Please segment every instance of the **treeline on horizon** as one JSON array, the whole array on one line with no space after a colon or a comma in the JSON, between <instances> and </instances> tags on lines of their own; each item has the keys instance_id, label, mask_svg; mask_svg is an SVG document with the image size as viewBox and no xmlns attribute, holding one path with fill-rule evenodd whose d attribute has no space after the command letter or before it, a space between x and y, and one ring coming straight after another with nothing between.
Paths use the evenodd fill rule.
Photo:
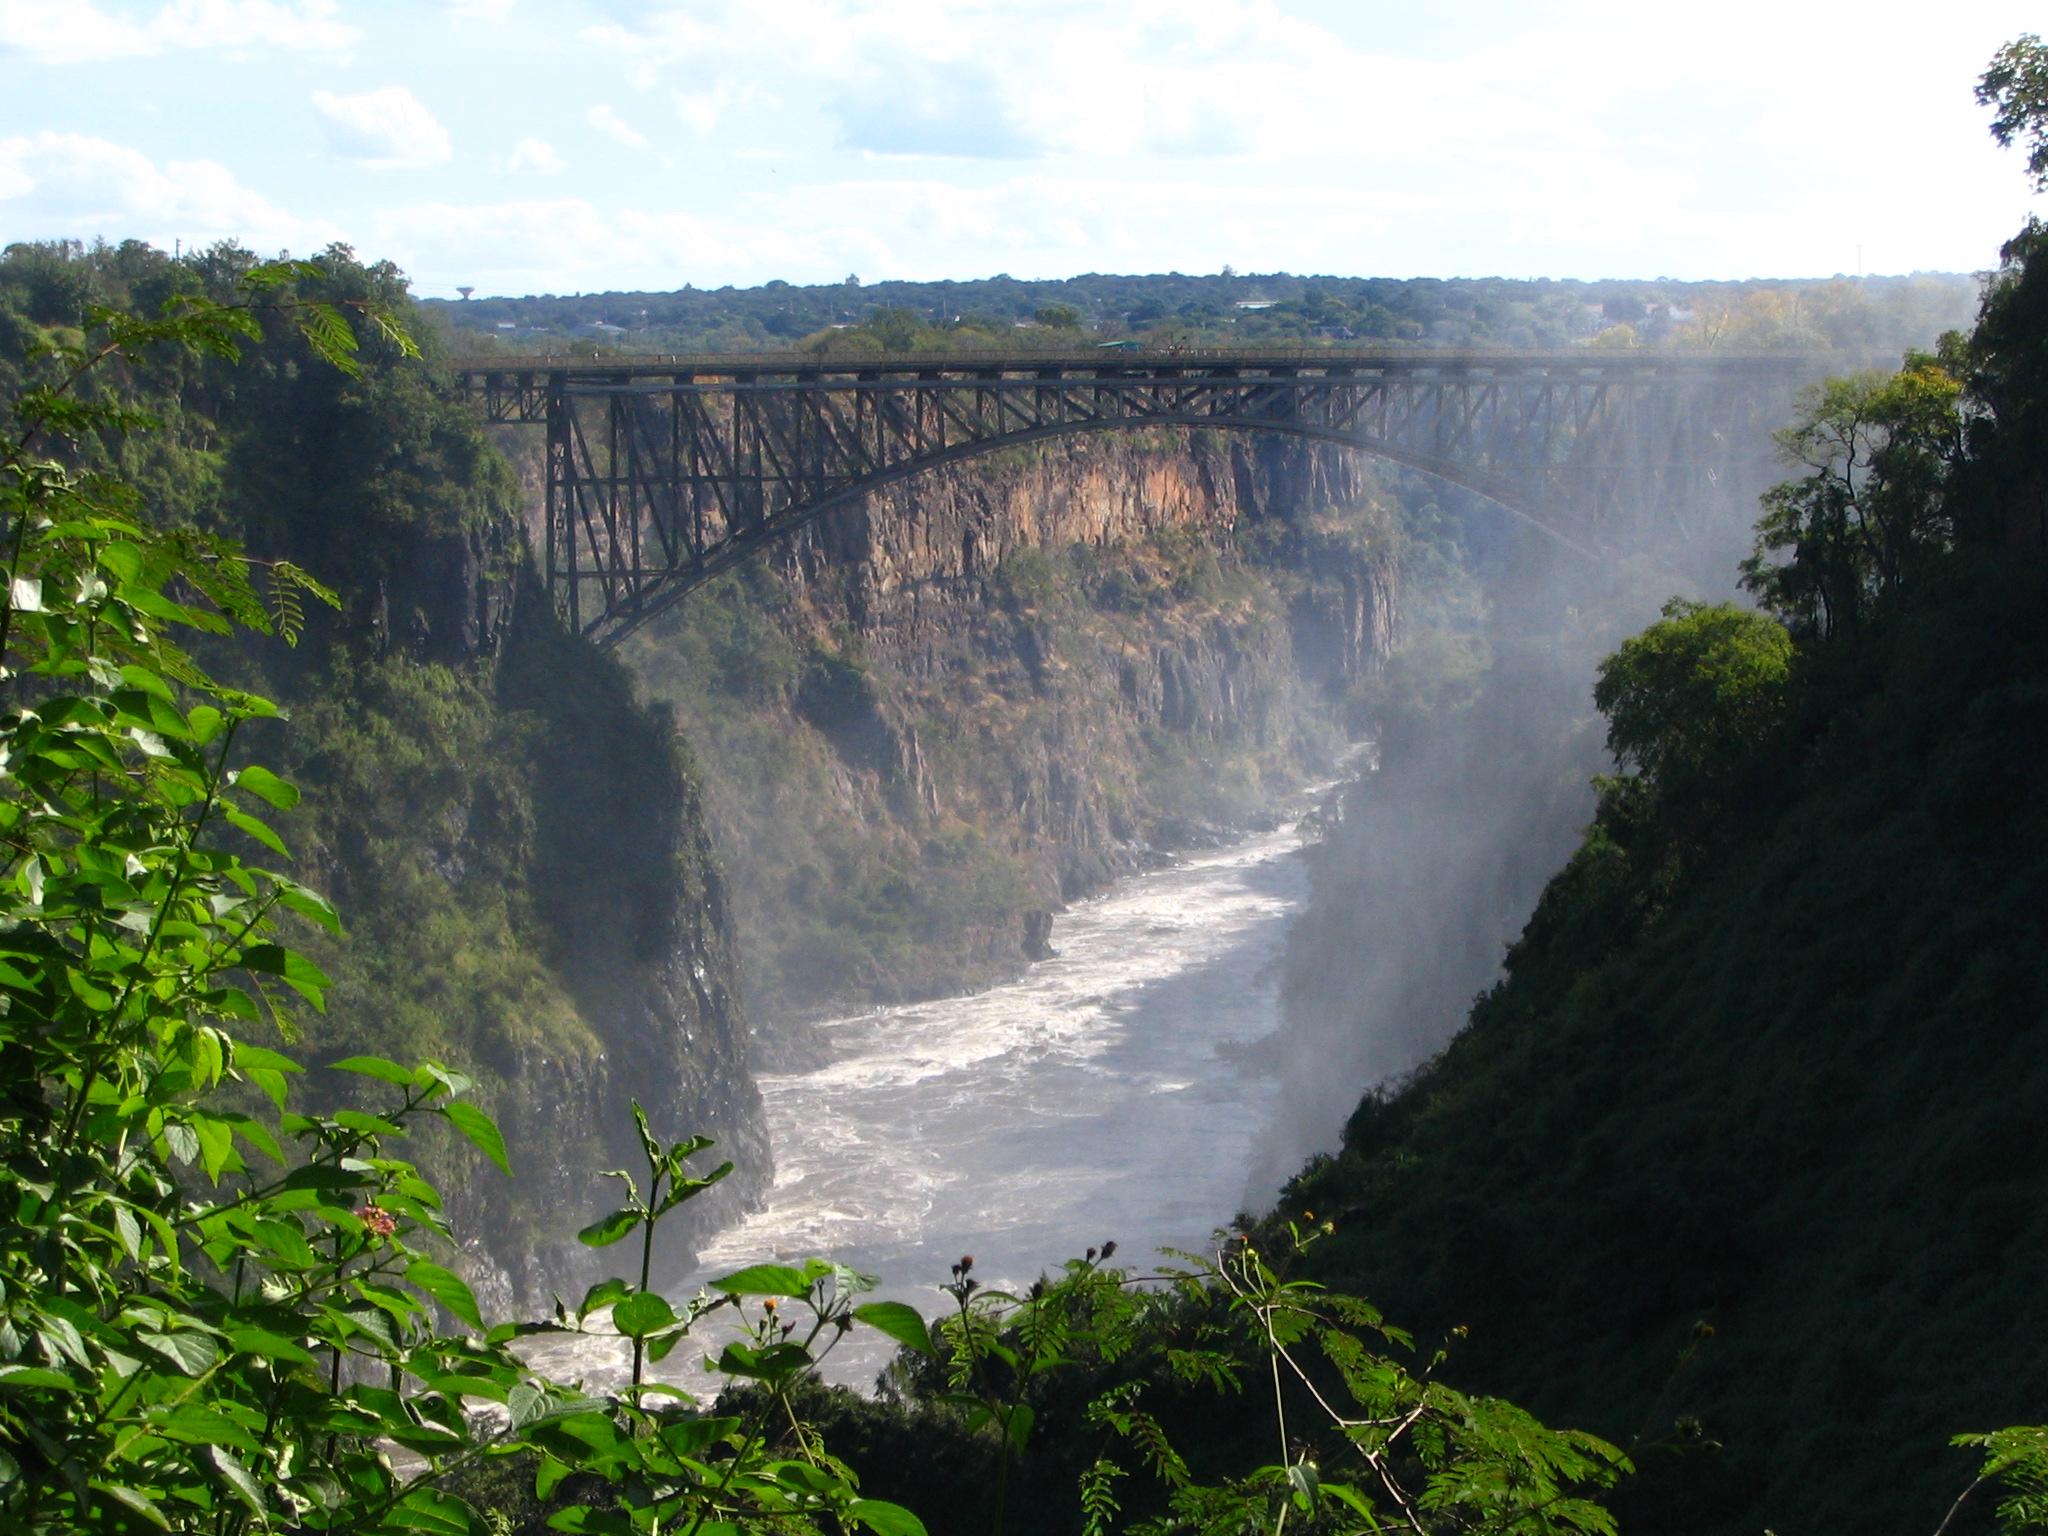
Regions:
<instances>
[{"instance_id":1,"label":"treeline on horizon","mask_svg":"<svg viewBox=\"0 0 2048 1536\"><path fill-rule=\"evenodd\" d=\"M1969 323L1981 279L1975 273L1725 281L1345 277L1233 273L1083 276L1054 280L897 281L799 285L774 280L759 286L421 301L424 313L450 329L451 348L462 355L499 346L513 351L726 352L786 349L904 351L1132 340L1144 345L1397 344L1455 347L1659 346L1700 350L1825 350L1892 355Z\"/></svg>"}]
</instances>

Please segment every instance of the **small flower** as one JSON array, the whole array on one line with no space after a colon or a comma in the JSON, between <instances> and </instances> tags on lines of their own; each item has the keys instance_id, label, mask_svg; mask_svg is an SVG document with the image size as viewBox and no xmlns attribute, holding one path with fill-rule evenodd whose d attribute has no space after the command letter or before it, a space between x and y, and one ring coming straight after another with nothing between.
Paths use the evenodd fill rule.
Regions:
<instances>
[{"instance_id":1,"label":"small flower","mask_svg":"<svg viewBox=\"0 0 2048 1536\"><path fill-rule=\"evenodd\" d=\"M1102 1243L1100 1255L1101 1259L1106 1262L1114 1255L1117 1245L1113 1239Z\"/></svg>"},{"instance_id":2,"label":"small flower","mask_svg":"<svg viewBox=\"0 0 2048 1536\"><path fill-rule=\"evenodd\" d=\"M972 1270L975 1261L971 1253L962 1256L955 1268L958 1273L964 1274Z\"/></svg>"},{"instance_id":3,"label":"small flower","mask_svg":"<svg viewBox=\"0 0 2048 1536\"><path fill-rule=\"evenodd\" d=\"M763 1309L772 1316L777 1311L779 1304L777 1298L771 1296L763 1299L762 1304Z\"/></svg>"},{"instance_id":4,"label":"small flower","mask_svg":"<svg viewBox=\"0 0 2048 1536\"><path fill-rule=\"evenodd\" d=\"M388 1238L393 1236L397 1229L397 1222L393 1214L374 1204L366 1204L357 1210L356 1214L370 1234L378 1238Z\"/></svg>"}]
</instances>

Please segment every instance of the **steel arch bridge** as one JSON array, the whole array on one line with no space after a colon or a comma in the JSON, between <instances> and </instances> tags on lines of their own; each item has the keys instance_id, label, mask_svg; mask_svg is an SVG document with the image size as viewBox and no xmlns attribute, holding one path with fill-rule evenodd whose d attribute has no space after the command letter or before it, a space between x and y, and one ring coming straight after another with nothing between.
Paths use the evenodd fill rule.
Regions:
<instances>
[{"instance_id":1,"label":"steel arch bridge","mask_svg":"<svg viewBox=\"0 0 2048 1536\"><path fill-rule=\"evenodd\" d=\"M1082 355L852 357L758 354L731 357L529 358L458 367L460 381L491 422L546 426L546 581L566 625L608 646L701 584L781 536L882 486L992 450L1071 433L1168 426L1277 431L1357 448L1468 487L1594 558L1620 553L1654 529L1677 537L1751 511L1771 465L1770 430L1786 419L1793 389L1842 359L1793 354L1381 351L1143 353L1102 349Z\"/></svg>"}]
</instances>

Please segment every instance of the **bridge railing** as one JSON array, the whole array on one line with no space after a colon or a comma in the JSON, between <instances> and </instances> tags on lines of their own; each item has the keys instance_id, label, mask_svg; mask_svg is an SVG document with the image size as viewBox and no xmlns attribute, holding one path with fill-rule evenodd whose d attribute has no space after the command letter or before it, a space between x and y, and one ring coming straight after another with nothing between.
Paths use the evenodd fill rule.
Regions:
<instances>
[{"instance_id":1,"label":"bridge railing","mask_svg":"<svg viewBox=\"0 0 2048 1536\"><path fill-rule=\"evenodd\" d=\"M1314 348L1112 348L891 353L822 352L567 354L463 358L450 365L464 380L506 375L755 377L782 376L964 374L1127 371L1454 371L1743 372L1815 376L1893 362L1851 354L1802 352L1557 349L1501 349L1335 346Z\"/></svg>"}]
</instances>

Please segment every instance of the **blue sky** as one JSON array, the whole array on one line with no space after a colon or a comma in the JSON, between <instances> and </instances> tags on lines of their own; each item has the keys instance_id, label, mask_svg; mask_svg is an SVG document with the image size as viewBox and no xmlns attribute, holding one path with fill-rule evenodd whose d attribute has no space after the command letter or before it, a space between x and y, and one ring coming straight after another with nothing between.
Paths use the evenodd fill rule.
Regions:
<instances>
[{"instance_id":1,"label":"blue sky","mask_svg":"<svg viewBox=\"0 0 2048 1536\"><path fill-rule=\"evenodd\" d=\"M1997 45L2043 22L2037 3L1731 0L1712 6L1637 0L1171 0L408 0L0 0L0 241L62 237L241 243L305 253L337 240L405 268L422 294L559 292L894 277L1066 276L1089 271L1294 271L1351 274L1713 278L1980 268L2033 208L2017 155L1993 147L1971 87Z\"/></svg>"}]
</instances>

